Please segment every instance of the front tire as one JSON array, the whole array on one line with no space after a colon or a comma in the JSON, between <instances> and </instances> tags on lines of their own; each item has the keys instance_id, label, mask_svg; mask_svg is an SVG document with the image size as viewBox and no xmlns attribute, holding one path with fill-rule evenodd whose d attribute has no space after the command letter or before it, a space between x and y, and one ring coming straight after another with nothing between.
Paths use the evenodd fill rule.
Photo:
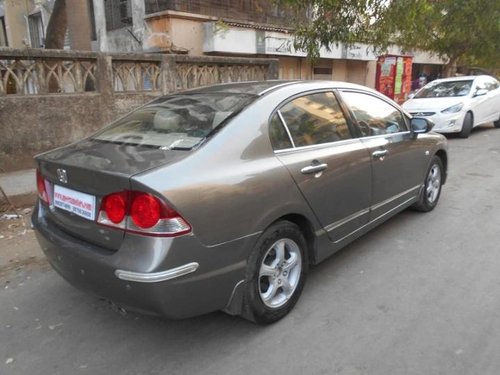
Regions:
<instances>
[{"instance_id":1,"label":"front tire","mask_svg":"<svg viewBox=\"0 0 500 375\"><path fill-rule=\"evenodd\" d=\"M274 224L266 230L258 241L248 260L243 308L243 317L262 325L274 323L288 314L298 300L304 286L308 269L307 245L302 233L296 224L286 221L281 221Z\"/></svg>"},{"instance_id":2,"label":"front tire","mask_svg":"<svg viewBox=\"0 0 500 375\"><path fill-rule=\"evenodd\" d=\"M467 112L464 118L462 126L462 130L460 131L459 136L461 138L468 138L472 130L473 126L473 117L471 112Z\"/></svg>"},{"instance_id":3,"label":"front tire","mask_svg":"<svg viewBox=\"0 0 500 375\"><path fill-rule=\"evenodd\" d=\"M500 116L499 118L496 122L495 120L494 123L495 128L500 128Z\"/></svg>"},{"instance_id":4,"label":"front tire","mask_svg":"<svg viewBox=\"0 0 500 375\"><path fill-rule=\"evenodd\" d=\"M434 209L438 202L440 195L442 186L443 170L444 172L443 164L441 160L438 156L434 156L425 178L424 185L422 192L417 203L413 205L414 209L424 212L428 212Z\"/></svg>"}]
</instances>

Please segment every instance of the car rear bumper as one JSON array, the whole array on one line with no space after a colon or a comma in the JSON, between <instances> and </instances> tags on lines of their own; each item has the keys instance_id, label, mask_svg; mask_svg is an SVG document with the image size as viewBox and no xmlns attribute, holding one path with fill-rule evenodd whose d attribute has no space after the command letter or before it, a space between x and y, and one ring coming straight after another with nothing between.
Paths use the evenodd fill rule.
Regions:
<instances>
[{"instance_id":1,"label":"car rear bumper","mask_svg":"<svg viewBox=\"0 0 500 375\"><path fill-rule=\"evenodd\" d=\"M39 203L32 216L32 221L39 244L53 268L70 283L77 287L108 299L126 308L165 316L169 318L184 318L224 309L230 300L236 284L244 278L247 254L245 250L251 248L255 238L252 236L215 246L203 246L193 235L180 237L175 239L161 239L153 251L144 251L140 248L119 250L113 253L94 245L71 236L44 218L43 212L46 208ZM136 237L134 244L138 241Z\"/></svg>"}]
</instances>

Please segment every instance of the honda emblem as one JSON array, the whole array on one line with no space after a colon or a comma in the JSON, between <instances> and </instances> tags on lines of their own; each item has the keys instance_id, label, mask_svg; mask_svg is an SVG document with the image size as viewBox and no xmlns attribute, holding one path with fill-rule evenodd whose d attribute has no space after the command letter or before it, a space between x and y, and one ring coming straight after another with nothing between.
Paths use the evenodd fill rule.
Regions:
<instances>
[{"instance_id":1,"label":"honda emblem","mask_svg":"<svg viewBox=\"0 0 500 375\"><path fill-rule=\"evenodd\" d=\"M68 182L67 173L65 169L59 168L57 170L57 177L60 182L65 184Z\"/></svg>"}]
</instances>

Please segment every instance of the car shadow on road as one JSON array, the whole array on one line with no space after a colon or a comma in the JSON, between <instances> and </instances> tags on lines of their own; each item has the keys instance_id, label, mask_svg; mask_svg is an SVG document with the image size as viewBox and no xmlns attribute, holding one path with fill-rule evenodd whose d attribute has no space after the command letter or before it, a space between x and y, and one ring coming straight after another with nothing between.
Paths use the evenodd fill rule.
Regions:
<instances>
[{"instance_id":1,"label":"car shadow on road","mask_svg":"<svg viewBox=\"0 0 500 375\"><path fill-rule=\"evenodd\" d=\"M485 132L494 131L498 129L494 127L493 123L489 123L491 124L480 125L476 127L473 128L469 136L470 137L472 137L477 136L481 134L485 134ZM448 133L446 134L442 134L444 135L449 139L464 139L459 136L458 133Z\"/></svg>"}]
</instances>

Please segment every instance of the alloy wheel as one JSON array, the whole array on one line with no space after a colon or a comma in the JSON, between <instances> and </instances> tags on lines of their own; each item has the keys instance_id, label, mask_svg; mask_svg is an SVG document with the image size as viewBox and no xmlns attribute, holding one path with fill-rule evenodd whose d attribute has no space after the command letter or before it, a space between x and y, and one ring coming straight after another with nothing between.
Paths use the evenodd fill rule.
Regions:
<instances>
[{"instance_id":1,"label":"alloy wheel","mask_svg":"<svg viewBox=\"0 0 500 375\"><path fill-rule=\"evenodd\" d=\"M439 195L441 187L441 172L440 168L438 164L434 164L430 170L427 177L426 186L426 193L427 201L431 204L435 202Z\"/></svg>"},{"instance_id":2,"label":"alloy wheel","mask_svg":"<svg viewBox=\"0 0 500 375\"><path fill-rule=\"evenodd\" d=\"M302 259L299 247L295 241L285 238L277 241L271 246L265 254L260 266L258 287L261 300L268 308L277 308L283 306L293 295L299 283L302 267Z\"/></svg>"}]
</instances>

